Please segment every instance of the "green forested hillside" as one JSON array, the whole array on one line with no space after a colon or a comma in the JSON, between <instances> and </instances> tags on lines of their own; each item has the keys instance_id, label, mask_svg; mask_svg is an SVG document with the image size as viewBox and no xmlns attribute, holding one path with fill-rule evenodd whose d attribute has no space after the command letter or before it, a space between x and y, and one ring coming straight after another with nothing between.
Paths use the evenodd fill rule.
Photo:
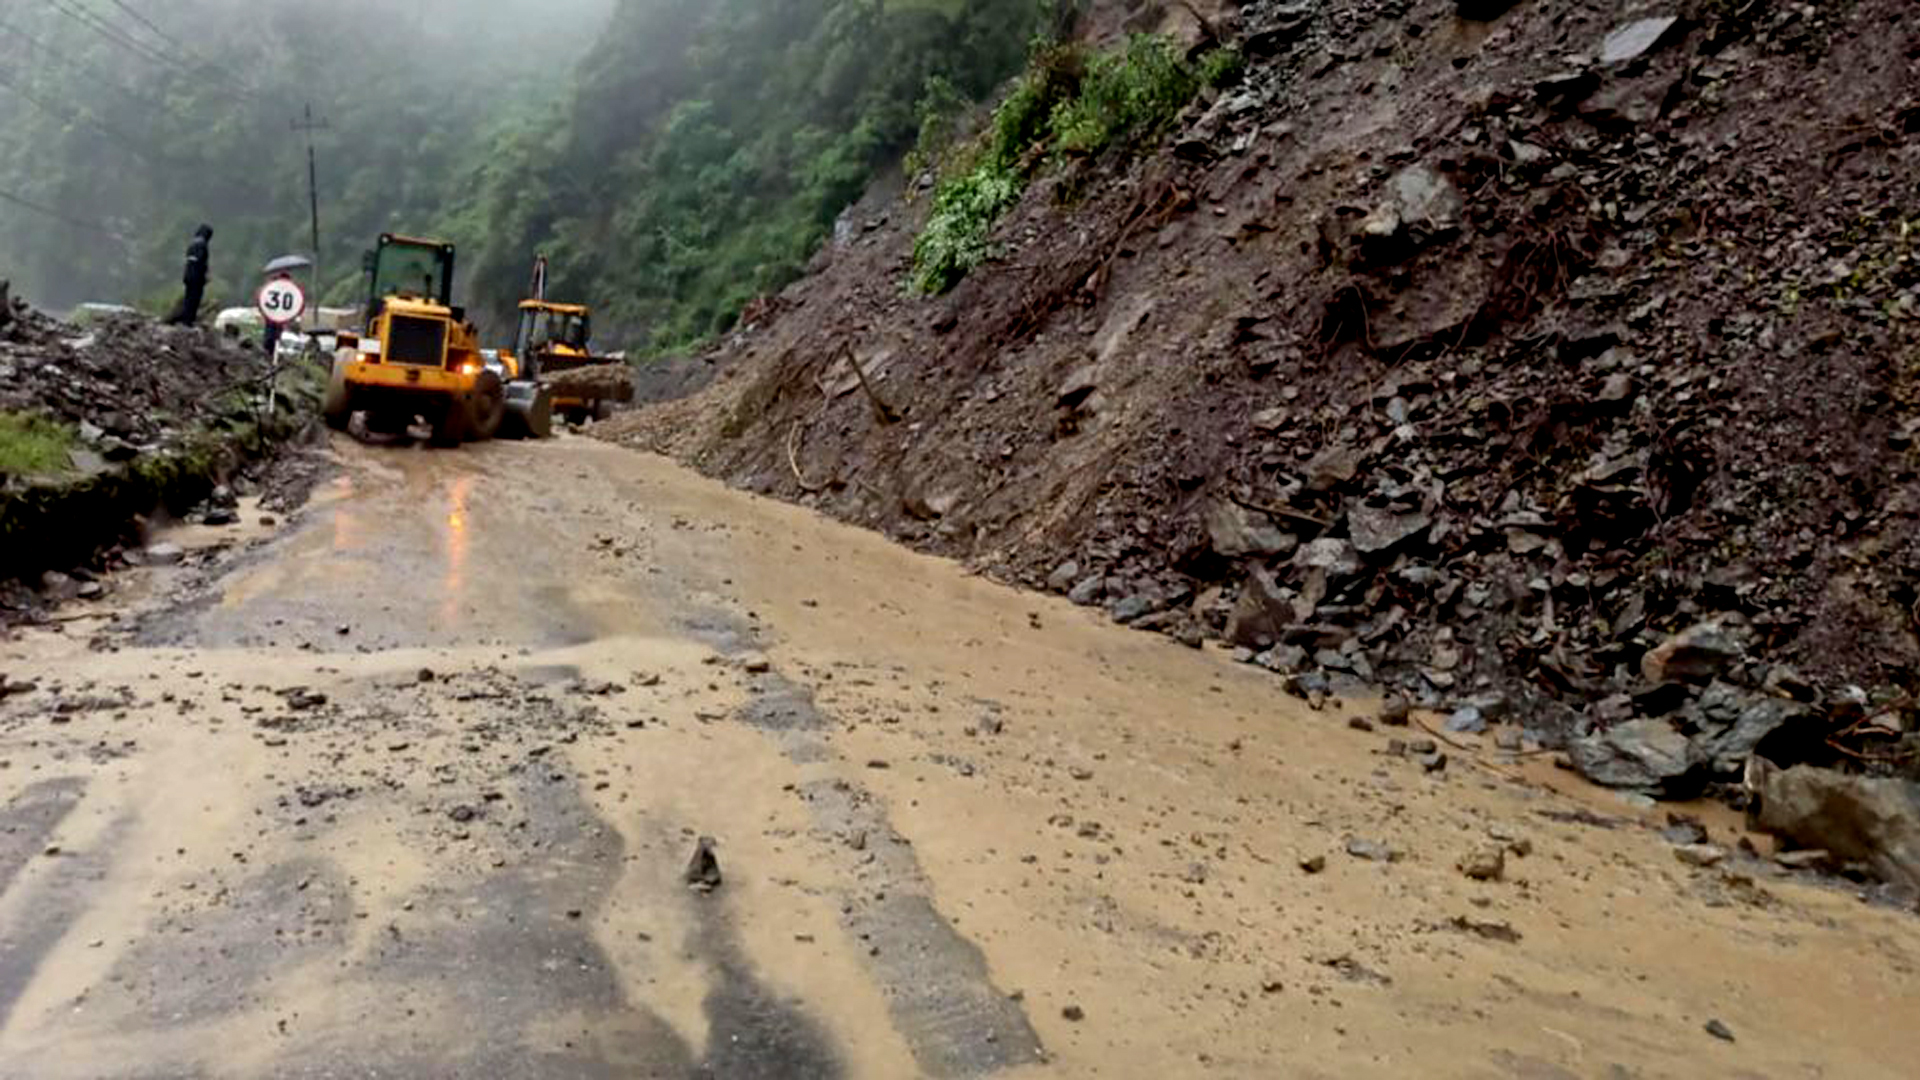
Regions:
<instances>
[{"instance_id":1,"label":"green forested hillside","mask_svg":"<svg viewBox=\"0 0 1920 1080\"><path fill-rule=\"evenodd\" d=\"M636 348L671 348L725 329L745 301L792 279L838 213L919 131L923 101L983 97L1020 66L1029 42L1066 3L1048 0L418 0L401 6L372 0L163 0L135 5L102 0L23 0L0 11L0 194L0 266L28 296L54 307L92 299L162 305L175 290L181 246L198 220L215 225L215 297L238 303L266 257L307 248L304 143L288 126L309 99L331 127L319 133L325 290L334 301L353 297L358 253L382 228L447 235L463 246L463 291L478 311L499 315L518 295L534 252L553 257L555 290L599 305L602 325Z\"/></svg>"}]
</instances>

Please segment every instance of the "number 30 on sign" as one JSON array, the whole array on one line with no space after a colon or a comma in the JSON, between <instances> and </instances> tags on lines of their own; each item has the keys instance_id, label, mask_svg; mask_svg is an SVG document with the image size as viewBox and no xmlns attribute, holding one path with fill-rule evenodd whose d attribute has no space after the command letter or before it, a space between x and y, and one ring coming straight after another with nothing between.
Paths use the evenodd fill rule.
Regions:
<instances>
[{"instance_id":1,"label":"number 30 on sign","mask_svg":"<svg viewBox=\"0 0 1920 1080\"><path fill-rule=\"evenodd\" d=\"M303 290L292 279L278 278L266 282L260 289L257 299L257 307L263 318L274 324L283 325L293 322L305 311L306 298Z\"/></svg>"}]
</instances>

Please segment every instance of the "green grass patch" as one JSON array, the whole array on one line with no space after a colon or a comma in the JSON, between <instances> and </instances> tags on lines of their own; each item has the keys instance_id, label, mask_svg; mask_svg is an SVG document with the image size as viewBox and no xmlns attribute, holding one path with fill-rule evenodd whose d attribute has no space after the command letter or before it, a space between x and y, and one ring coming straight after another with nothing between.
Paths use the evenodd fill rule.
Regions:
<instances>
[{"instance_id":1,"label":"green grass patch","mask_svg":"<svg viewBox=\"0 0 1920 1080\"><path fill-rule=\"evenodd\" d=\"M990 254L989 236L993 223L1017 201L1026 183L1017 172L984 163L938 187L929 221L915 243L913 277L914 288L929 295L947 291Z\"/></svg>"},{"instance_id":2,"label":"green grass patch","mask_svg":"<svg viewBox=\"0 0 1920 1080\"><path fill-rule=\"evenodd\" d=\"M1077 95L1056 105L1048 121L1056 154L1093 155L1116 143L1141 142L1159 135L1201 87L1198 67L1188 64L1165 38L1140 35L1130 39L1123 51L1096 56L1090 63Z\"/></svg>"},{"instance_id":3,"label":"green grass patch","mask_svg":"<svg viewBox=\"0 0 1920 1080\"><path fill-rule=\"evenodd\" d=\"M0 476L37 476L62 474L72 469L69 451L77 445L77 435L71 427L36 413L0 411Z\"/></svg>"},{"instance_id":4,"label":"green grass patch","mask_svg":"<svg viewBox=\"0 0 1920 1080\"><path fill-rule=\"evenodd\" d=\"M1237 77L1242 63L1237 51L1218 49L1190 63L1167 38L1136 34L1120 50L1091 55L1072 43L1037 49L1027 71L996 110L985 130L968 146L937 153L923 141L918 160L942 162L942 177L936 186L931 214L915 245L911 286L926 295L945 292L992 254L991 231L1002 215L1016 203L1034 174L1045 165L1092 158L1110 150L1134 154L1159 137L1203 86L1221 85Z\"/></svg>"}]
</instances>

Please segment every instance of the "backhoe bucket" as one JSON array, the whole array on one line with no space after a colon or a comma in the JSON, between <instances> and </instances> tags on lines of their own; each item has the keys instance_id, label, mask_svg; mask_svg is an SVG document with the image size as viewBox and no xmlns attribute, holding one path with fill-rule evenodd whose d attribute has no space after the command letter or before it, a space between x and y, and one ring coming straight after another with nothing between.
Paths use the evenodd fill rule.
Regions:
<instances>
[{"instance_id":1,"label":"backhoe bucket","mask_svg":"<svg viewBox=\"0 0 1920 1080\"><path fill-rule=\"evenodd\" d=\"M550 388L540 383L522 380L508 383L506 387L506 414L499 433L502 437L544 439L552 436L553 395Z\"/></svg>"}]
</instances>

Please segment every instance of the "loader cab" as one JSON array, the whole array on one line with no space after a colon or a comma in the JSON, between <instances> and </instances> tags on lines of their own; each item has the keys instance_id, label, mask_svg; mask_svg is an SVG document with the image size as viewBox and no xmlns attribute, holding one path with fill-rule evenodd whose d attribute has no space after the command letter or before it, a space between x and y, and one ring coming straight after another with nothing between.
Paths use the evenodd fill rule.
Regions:
<instances>
[{"instance_id":1,"label":"loader cab","mask_svg":"<svg viewBox=\"0 0 1920 1080\"><path fill-rule=\"evenodd\" d=\"M363 264L368 284L367 325L371 328L381 315L386 300L394 298L434 305L451 310L454 321L460 321L462 313L452 310L451 293L455 264L455 247L452 243L381 234L374 249L364 254Z\"/></svg>"},{"instance_id":2,"label":"loader cab","mask_svg":"<svg viewBox=\"0 0 1920 1080\"><path fill-rule=\"evenodd\" d=\"M373 249L362 258L368 289L364 332L351 342L368 362L401 365L418 369L439 368L470 376L480 371L475 328L466 322L466 310L452 304L451 293L455 262L454 244L382 233ZM343 346L356 336L342 335Z\"/></svg>"},{"instance_id":3,"label":"loader cab","mask_svg":"<svg viewBox=\"0 0 1920 1080\"><path fill-rule=\"evenodd\" d=\"M520 304L519 328L516 337L516 355L551 353L566 356L585 356L590 349L591 317L589 309L581 305L553 303L539 300L527 300Z\"/></svg>"}]
</instances>

